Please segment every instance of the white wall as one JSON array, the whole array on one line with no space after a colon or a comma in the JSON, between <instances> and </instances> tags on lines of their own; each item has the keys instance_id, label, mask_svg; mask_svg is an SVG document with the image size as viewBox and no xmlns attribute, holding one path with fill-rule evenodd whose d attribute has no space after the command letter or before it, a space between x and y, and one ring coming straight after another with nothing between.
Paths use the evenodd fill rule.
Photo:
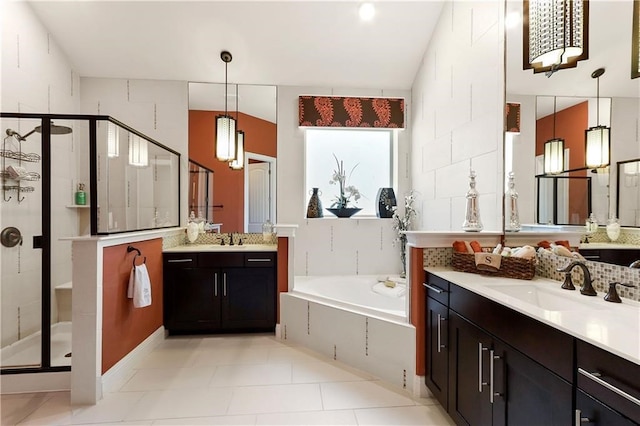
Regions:
<instances>
[{"instance_id":1,"label":"white wall","mask_svg":"<svg viewBox=\"0 0 640 426\"><path fill-rule=\"evenodd\" d=\"M2 3L1 112L38 113L79 113L79 77L61 49L35 16L27 3L7 1ZM42 205L41 199L44 188L41 181L27 183L35 188L35 192L23 194L24 202L17 204L17 193L6 193L12 196L12 200L0 204L0 229L13 225L20 230L24 238L23 246L11 248L0 246L2 269L1 285L2 313L1 345L4 346L39 329L41 321L41 250L32 248L33 236L42 234L41 229ZM58 241L60 237L74 236L78 234L78 212L64 206L71 203L78 170L76 155L81 139L75 127L73 134L52 136L52 179L51 186L53 223L51 243L52 253L52 321L57 322L54 286L71 280L71 243ZM0 129L3 139L7 128L11 128L24 135L41 122L33 120L2 119ZM41 154L40 133L33 133L22 145L23 151ZM41 172L42 163L22 163L30 171ZM18 146L14 145L11 149L18 150Z\"/></svg>"},{"instance_id":2,"label":"white wall","mask_svg":"<svg viewBox=\"0 0 640 426\"><path fill-rule=\"evenodd\" d=\"M395 236L391 219L363 218L340 219L329 217L330 213L325 212L325 218L306 219L306 208L309 198L304 186L304 131L298 125L298 95L370 96L405 97L406 119L407 129L399 132L398 173L398 189L396 195L400 207L405 203L403 197L410 188L410 176L408 168L411 146L410 129L411 105L410 92L401 90L360 89L278 86L277 162L277 223L300 225L296 232L294 270L295 275L329 275L380 274L399 273L401 269L399 248L391 245ZM327 170L328 181L333 170Z\"/></svg>"},{"instance_id":3,"label":"white wall","mask_svg":"<svg viewBox=\"0 0 640 426\"><path fill-rule=\"evenodd\" d=\"M440 18L412 87L413 111L411 174L413 185L423 196L420 229L460 231L464 221L469 169L475 170L481 216L485 231L502 231L503 169L504 47L503 3L492 1L463 2L445 2Z\"/></svg>"},{"instance_id":4,"label":"white wall","mask_svg":"<svg viewBox=\"0 0 640 426\"><path fill-rule=\"evenodd\" d=\"M181 208L180 215L182 225L186 225L188 196L188 86L186 81L135 80L129 79L83 78L81 80L81 113L108 115L113 117L181 154L180 165L181 198L180 203Z\"/></svg>"}]
</instances>

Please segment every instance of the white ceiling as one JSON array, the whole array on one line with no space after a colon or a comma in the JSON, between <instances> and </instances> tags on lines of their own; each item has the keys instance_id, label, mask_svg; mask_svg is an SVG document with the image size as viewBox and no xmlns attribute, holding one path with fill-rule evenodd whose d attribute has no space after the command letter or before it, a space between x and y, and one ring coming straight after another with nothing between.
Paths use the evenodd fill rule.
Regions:
<instances>
[{"instance_id":1,"label":"white ceiling","mask_svg":"<svg viewBox=\"0 0 640 426\"><path fill-rule=\"evenodd\" d=\"M442 1L413 1L379 0L375 2L376 16L372 22L362 22L358 16L359 1L237 1L29 1L34 11L68 56L74 68L81 76L94 77L170 80L224 83L224 65L219 56L222 50L229 50L234 57L228 68L229 83L392 89L410 89L442 6Z\"/></svg>"}]
</instances>

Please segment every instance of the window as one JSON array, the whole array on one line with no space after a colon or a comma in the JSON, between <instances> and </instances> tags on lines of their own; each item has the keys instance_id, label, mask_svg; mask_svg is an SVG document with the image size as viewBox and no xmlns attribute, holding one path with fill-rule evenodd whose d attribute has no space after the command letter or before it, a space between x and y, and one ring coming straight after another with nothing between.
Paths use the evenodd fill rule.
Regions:
<instances>
[{"instance_id":1,"label":"window","mask_svg":"<svg viewBox=\"0 0 640 426\"><path fill-rule=\"evenodd\" d=\"M320 198L324 208L331 207L339 193L339 187L335 184L330 184L334 172L337 168L335 156L338 160L343 162L348 185L353 185L358 189L362 196L353 206L363 208L357 216L376 216L376 198L379 187L393 187L393 150L394 131L390 130L332 129L307 129L305 133L306 147L305 183L306 192L305 203L308 201L312 188L319 188L321 194Z\"/></svg>"}]
</instances>

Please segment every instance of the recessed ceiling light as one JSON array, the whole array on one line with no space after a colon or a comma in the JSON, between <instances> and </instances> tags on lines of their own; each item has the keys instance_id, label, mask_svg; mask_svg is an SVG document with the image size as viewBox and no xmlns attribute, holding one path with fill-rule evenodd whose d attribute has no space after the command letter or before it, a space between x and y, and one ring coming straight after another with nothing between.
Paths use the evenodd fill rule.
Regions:
<instances>
[{"instance_id":1,"label":"recessed ceiling light","mask_svg":"<svg viewBox=\"0 0 640 426\"><path fill-rule=\"evenodd\" d=\"M505 20L505 27L508 29L514 28L518 25L519 25L521 21L520 14L519 12L511 12L506 15Z\"/></svg>"},{"instance_id":2,"label":"recessed ceiling light","mask_svg":"<svg viewBox=\"0 0 640 426\"><path fill-rule=\"evenodd\" d=\"M375 15L375 8L373 4L369 2L364 2L366 3L362 3L359 9L359 14L360 18L364 21L368 21L372 20Z\"/></svg>"}]
</instances>

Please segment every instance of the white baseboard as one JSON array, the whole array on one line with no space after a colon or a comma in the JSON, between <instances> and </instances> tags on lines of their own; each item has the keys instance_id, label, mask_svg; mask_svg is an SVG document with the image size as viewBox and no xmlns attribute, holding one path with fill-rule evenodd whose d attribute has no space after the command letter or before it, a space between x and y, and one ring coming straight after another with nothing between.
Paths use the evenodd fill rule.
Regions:
<instances>
[{"instance_id":1,"label":"white baseboard","mask_svg":"<svg viewBox=\"0 0 640 426\"><path fill-rule=\"evenodd\" d=\"M161 326L153 333L106 372L101 376L102 390L102 394L116 391L133 375L133 368L137 365L165 339L165 333L164 326Z\"/></svg>"},{"instance_id":2,"label":"white baseboard","mask_svg":"<svg viewBox=\"0 0 640 426\"><path fill-rule=\"evenodd\" d=\"M430 390L426 387L425 380L425 376L421 376L415 375L413 382L413 396L421 398L432 398L434 397Z\"/></svg>"},{"instance_id":3,"label":"white baseboard","mask_svg":"<svg viewBox=\"0 0 640 426\"><path fill-rule=\"evenodd\" d=\"M281 329L281 328L280 324L276 324L275 329L275 337L280 340L282 340Z\"/></svg>"},{"instance_id":4,"label":"white baseboard","mask_svg":"<svg viewBox=\"0 0 640 426\"><path fill-rule=\"evenodd\" d=\"M0 394L28 393L62 391L69 391L71 386L71 374L69 370L62 372L50 372L36 373L14 374L8 374L2 375L0 390Z\"/></svg>"}]
</instances>

